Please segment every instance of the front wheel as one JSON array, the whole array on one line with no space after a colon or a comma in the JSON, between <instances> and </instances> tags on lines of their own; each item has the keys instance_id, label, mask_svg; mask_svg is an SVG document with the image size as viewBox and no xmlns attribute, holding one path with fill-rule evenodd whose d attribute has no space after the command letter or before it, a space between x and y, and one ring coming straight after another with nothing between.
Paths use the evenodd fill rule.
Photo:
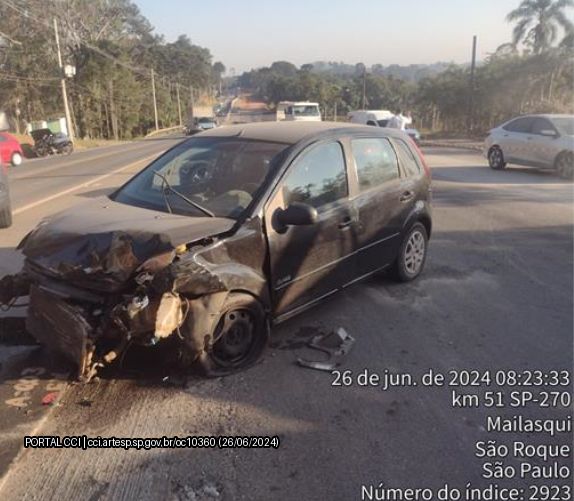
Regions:
<instances>
[{"instance_id":1,"label":"front wheel","mask_svg":"<svg viewBox=\"0 0 574 501\"><path fill-rule=\"evenodd\" d=\"M67 144L62 148L61 153L64 155L70 155L73 151L73 146L70 142L69 144Z\"/></svg>"},{"instance_id":2,"label":"front wheel","mask_svg":"<svg viewBox=\"0 0 574 501\"><path fill-rule=\"evenodd\" d=\"M0 209L0 228L7 228L11 226L12 224L12 215L10 203L9 203L2 209Z\"/></svg>"},{"instance_id":3,"label":"front wheel","mask_svg":"<svg viewBox=\"0 0 574 501\"><path fill-rule=\"evenodd\" d=\"M419 276L423 269L426 261L428 238L427 230L422 223L415 223L406 234L401 244L398 255L392 270L396 279L401 282L406 282L414 280Z\"/></svg>"},{"instance_id":4,"label":"front wheel","mask_svg":"<svg viewBox=\"0 0 574 501\"><path fill-rule=\"evenodd\" d=\"M11 164L16 167L21 165L23 160L21 154L17 152L14 152L12 155L11 160Z\"/></svg>"},{"instance_id":5,"label":"front wheel","mask_svg":"<svg viewBox=\"0 0 574 501\"><path fill-rule=\"evenodd\" d=\"M204 375L211 377L216 377L228 375L250 367L260 358L267 344L269 332L265 311L257 299L247 294L241 293L231 293L227 299L222 309L222 313L212 335L213 339L210 349L202 354L197 361Z\"/></svg>"},{"instance_id":6,"label":"front wheel","mask_svg":"<svg viewBox=\"0 0 574 501\"><path fill-rule=\"evenodd\" d=\"M504 156L502 151L499 147L495 146L488 151L488 159L490 168L497 170L501 170L506 167L506 163L504 160Z\"/></svg>"},{"instance_id":7,"label":"front wheel","mask_svg":"<svg viewBox=\"0 0 574 501\"><path fill-rule=\"evenodd\" d=\"M562 178L567 179L574 179L574 152L564 152L558 156L555 163L555 167L558 173Z\"/></svg>"}]
</instances>

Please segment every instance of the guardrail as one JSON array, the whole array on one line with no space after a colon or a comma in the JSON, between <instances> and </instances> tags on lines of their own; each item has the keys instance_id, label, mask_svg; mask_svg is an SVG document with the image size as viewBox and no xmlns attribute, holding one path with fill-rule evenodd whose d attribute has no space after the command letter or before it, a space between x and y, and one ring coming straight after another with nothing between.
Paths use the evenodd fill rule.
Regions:
<instances>
[{"instance_id":1,"label":"guardrail","mask_svg":"<svg viewBox=\"0 0 574 501\"><path fill-rule=\"evenodd\" d=\"M146 138L164 134L167 134L178 130L181 131L183 130L183 127L178 125L178 126L171 127L152 131L145 136Z\"/></svg>"}]
</instances>

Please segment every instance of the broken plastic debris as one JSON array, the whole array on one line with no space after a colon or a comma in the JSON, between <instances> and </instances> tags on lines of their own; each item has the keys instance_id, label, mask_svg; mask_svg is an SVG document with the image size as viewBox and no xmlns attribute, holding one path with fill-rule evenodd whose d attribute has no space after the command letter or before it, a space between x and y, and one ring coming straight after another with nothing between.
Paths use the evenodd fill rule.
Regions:
<instances>
[{"instance_id":1,"label":"broken plastic debris","mask_svg":"<svg viewBox=\"0 0 574 501\"><path fill-rule=\"evenodd\" d=\"M300 358L297 359L297 363L303 367L330 372L340 365L342 358L348 354L355 341L353 337L348 334L344 328L339 327L336 331L316 336L311 339L307 345L308 347L322 352L328 355L328 359L323 361L312 361Z\"/></svg>"},{"instance_id":2,"label":"broken plastic debris","mask_svg":"<svg viewBox=\"0 0 574 501\"><path fill-rule=\"evenodd\" d=\"M178 295L171 293L165 293L162 297L156 316L155 329L155 338L165 338L172 334L176 329L180 327L184 319L181 306L181 300Z\"/></svg>"},{"instance_id":3,"label":"broken plastic debris","mask_svg":"<svg viewBox=\"0 0 574 501\"><path fill-rule=\"evenodd\" d=\"M42 399L42 402L41 400L42 405L51 405L55 404L58 398L59 394L59 392L50 392L45 395Z\"/></svg>"},{"instance_id":4,"label":"broken plastic debris","mask_svg":"<svg viewBox=\"0 0 574 501\"><path fill-rule=\"evenodd\" d=\"M149 305L149 300L148 296L138 297L137 296L132 299L131 303L127 307L127 312L129 317L133 319L137 314L139 312L145 308Z\"/></svg>"}]
</instances>

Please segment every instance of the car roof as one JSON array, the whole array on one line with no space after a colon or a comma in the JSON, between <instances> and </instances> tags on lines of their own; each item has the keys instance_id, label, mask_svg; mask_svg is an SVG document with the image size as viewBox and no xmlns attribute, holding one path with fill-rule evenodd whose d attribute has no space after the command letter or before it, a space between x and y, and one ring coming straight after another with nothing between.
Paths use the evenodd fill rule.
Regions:
<instances>
[{"instance_id":1,"label":"car roof","mask_svg":"<svg viewBox=\"0 0 574 501\"><path fill-rule=\"evenodd\" d=\"M556 118L567 118L573 120L574 120L574 115L568 114L524 114L526 115L521 115L513 118L509 121L520 118L545 118L549 119Z\"/></svg>"},{"instance_id":2,"label":"car roof","mask_svg":"<svg viewBox=\"0 0 574 501\"><path fill-rule=\"evenodd\" d=\"M377 135L403 137L400 131L392 129L378 128L364 125L345 122L287 122L265 122L225 126L200 133L202 137L230 137L234 136L247 139L291 144L295 144L305 139L323 135L328 136L339 134L343 135L364 132Z\"/></svg>"}]
</instances>

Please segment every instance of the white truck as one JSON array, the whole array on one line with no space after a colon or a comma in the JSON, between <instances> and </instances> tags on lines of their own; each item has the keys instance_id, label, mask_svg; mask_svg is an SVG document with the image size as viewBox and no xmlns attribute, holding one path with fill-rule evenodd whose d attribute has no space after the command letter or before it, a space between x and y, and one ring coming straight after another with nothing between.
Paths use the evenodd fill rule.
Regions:
<instances>
[{"instance_id":1,"label":"white truck","mask_svg":"<svg viewBox=\"0 0 574 501\"><path fill-rule=\"evenodd\" d=\"M284 120L287 121L321 121L322 119L318 103L314 102L296 102L282 101L277 106L277 120L280 121Z\"/></svg>"}]
</instances>

